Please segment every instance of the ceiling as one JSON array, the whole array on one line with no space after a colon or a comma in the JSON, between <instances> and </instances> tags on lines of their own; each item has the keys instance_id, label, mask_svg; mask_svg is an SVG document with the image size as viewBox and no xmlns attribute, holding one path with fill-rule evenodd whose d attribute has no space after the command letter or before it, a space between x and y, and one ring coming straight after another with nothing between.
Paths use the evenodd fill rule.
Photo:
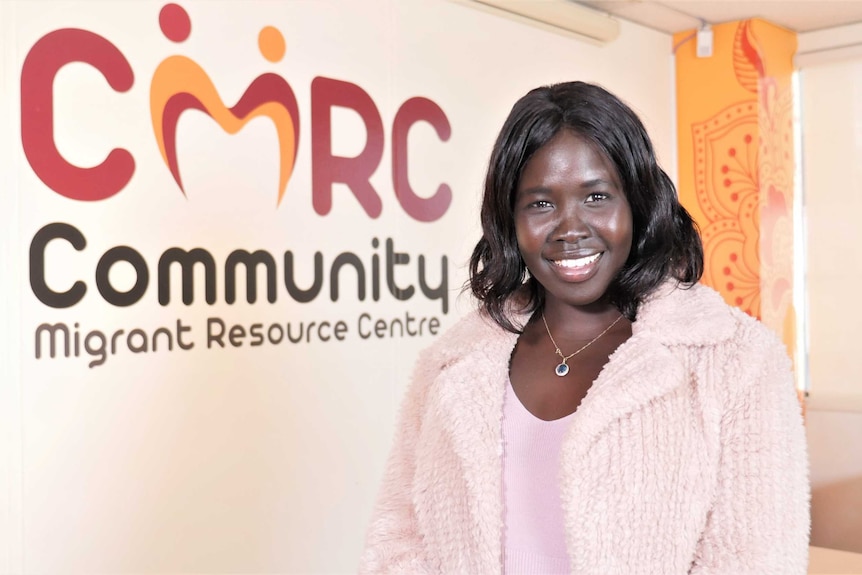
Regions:
<instances>
[{"instance_id":1,"label":"ceiling","mask_svg":"<svg viewBox=\"0 0 862 575\"><path fill-rule=\"evenodd\" d=\"M700 27L703 23L716 24L758 17L796 32L807 32L849 24L862 22L862 0L757 0L753 1L717 0L577 0L577 2L626 20L632 21L663 32L673 33Z\"/></svg>"}]
</instances>

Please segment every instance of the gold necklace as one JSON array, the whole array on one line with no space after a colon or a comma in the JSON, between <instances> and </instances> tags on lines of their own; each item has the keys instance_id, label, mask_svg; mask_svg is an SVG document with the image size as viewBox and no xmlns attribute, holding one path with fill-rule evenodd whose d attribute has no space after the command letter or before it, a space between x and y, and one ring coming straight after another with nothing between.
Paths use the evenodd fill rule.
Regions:
<instances>
[{"instance_id":1,"label":"gold necklace","mask_svg":"<svg viewBox=\"0 0 862 575\"><path fill-rule=\"evenodd\" d=\"M543 310L542 315L543 322L550 339L555 347L555 352L563 360L555 368L555 374L560 377L567 375L569 371L569 367L566 362L571 358L583 351L604 335L606 333L624 317L621 315L603 331L586 344L574 352L566 356L561 351L554 339L549 328Z\"/></svg>"}]
</instances>

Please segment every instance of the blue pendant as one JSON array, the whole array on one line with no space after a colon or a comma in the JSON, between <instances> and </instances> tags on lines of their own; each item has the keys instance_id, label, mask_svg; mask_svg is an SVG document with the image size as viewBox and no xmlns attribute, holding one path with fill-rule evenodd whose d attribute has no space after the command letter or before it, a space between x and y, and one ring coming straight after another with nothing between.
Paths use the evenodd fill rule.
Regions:
<instances>
[{"instance_id":1,"label":"blue pendant","mask_svg":"<svg viewBox=\"0 0 862 575\"><path fill-rule=\"evenodd\" d=\"M567 364L563 363L561 363L556 366L555 371L556 375L560 377L566 376L569 371L569 368Z\"/></svg>"}]
</instances>

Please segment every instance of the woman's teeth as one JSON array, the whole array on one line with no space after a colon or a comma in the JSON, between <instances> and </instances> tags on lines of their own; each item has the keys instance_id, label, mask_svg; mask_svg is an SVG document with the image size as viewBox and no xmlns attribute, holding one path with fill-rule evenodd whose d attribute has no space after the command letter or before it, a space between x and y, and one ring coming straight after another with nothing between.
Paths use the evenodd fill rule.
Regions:
<instances>
[{"instance_id":1,"label":"woman's teeth","mask_svg":"<svg viewBox=\"0 0 862 575\"><path fill-rule=\"evenodd\" d=\"M584 267L596 261L600 257L601 253L598 253L593 255L581 258L575 259L554 260L553 263L559 267L568 268L579 268Z\"/></svg>"}]
</instances>

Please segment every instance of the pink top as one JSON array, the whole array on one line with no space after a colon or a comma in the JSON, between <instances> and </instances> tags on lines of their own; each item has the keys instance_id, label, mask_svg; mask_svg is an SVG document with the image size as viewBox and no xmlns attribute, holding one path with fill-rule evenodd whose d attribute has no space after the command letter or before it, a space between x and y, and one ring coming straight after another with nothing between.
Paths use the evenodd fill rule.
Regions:
<instances>
[{"instance_id":1,"label":"pink top","mask_svg":"<svg viewBox=\"0 0 862 575\"><path fill-rule=\"evenodd\" d=\"M502 480L504 512L503 529L504 575L569 574L569 560L566 549L564 519L560 495L559 468L561 444L572 415L551 421L541 420L529 412L516 396L511 383L507 383L503 414L503 476Z\"/></svg>"}]
</instances>

